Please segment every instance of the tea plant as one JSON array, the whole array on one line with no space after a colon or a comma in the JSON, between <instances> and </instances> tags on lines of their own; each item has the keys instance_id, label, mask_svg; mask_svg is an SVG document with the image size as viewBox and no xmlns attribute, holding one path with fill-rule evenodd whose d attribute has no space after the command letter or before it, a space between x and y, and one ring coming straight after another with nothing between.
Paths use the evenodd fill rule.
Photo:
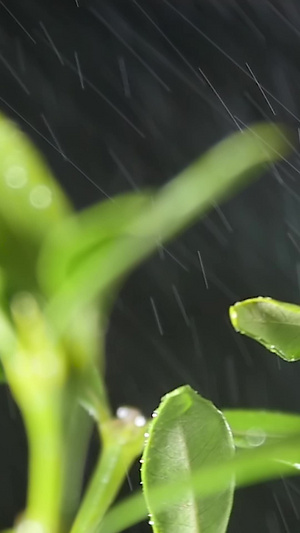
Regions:
<instances>
[{"instance_id":1,"label":"tea plant","mask_svg":"<svg viewBox=\"0 0 300 533\"><path fill-rule=\"evenodd\" d=\"M166 394L150 425L138 410L124 406L112 414L104 382L104 341L110 312L117 294L132 269L156 250L161 243L173 238L246 181L245 177L286 156L290 148L289 132L281 126L258 124L227 138L159 190L124 194L76 213L40 156L22 132L10 121L0 116L0 232L2 245L0 256L0 349L3 381L7 381L23 416L29 447L29 477L26 509L18 519L13 530L20 533L116 533L150 514L154 532L185 532L221 533L226 531L232 505L234 488L240 485L296 471L299 460L300 417L281 413L234 411L221 412L187 386ZM273 310L252 306L261 303L253 300L251 309L247 303L234 306L231 316L236 327L270 345L274 351L291 359L298 357L296 335L299 319L295 308L275 304L282 328L271 329ZM144 492L109 509L133 461L143 452L142 477ZM83 471L91 425L90 419L96 424L101 442L101 452L83 501L79 505ZM246 450L235 454L237 446Z\"/></svg>"}]
</instances>

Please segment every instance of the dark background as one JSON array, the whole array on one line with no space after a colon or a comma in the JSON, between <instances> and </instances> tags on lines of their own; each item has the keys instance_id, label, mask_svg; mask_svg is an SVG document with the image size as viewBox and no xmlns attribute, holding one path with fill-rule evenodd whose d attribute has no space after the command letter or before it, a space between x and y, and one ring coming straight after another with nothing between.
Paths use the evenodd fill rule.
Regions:
<instances>
[{"instance_id":1,"label":"dark background","mask_svg":"<svg viewBox=\"0 0 300 533\"><path fill-rule=\"evenodd\" d=\"M237 124L249 124L258 120L283 121L297 131L300 125L300 8L298 0L89 0L4 0L0 2L0 108L20 124L44 154L55 174L79 209L116 193L164 183L209 147L237 129ZM233 333L228 321L228 306L237 300L262 294L298 304L300 297L300 214L299 155L296 150L288 163L276 165L269 174L220 207L136 271L123 290L114 312L107 343L107 381L113 405L130 404L139 406L147 416L157 405L162 394L179 385L188 383L220 407L255 407L300 411L300 365L285 364L254 343ZM228 533L276 532L299 532L300 484L294 479L238 491ZM26 484L26 440L17 410L7 390L1 390L0 445L0 526L9 526L24 504ZM138 487L138 468L137 464L130 477L133 487ZM132 532L151 531L146 523L132 528ZM198 250L201 254L207 280L207 289L198 258ZM155 304L160 319L161 331L157 326L151 301ZM95 447L91 447L90 466L95 455Z\"/></svg>"}]
</instances>

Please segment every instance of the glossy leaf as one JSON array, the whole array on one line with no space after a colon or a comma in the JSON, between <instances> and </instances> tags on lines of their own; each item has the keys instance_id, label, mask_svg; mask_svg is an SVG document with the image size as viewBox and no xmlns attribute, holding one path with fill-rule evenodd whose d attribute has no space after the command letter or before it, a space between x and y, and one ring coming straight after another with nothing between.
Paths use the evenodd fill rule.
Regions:
<instances>
[{"instance_id":1,"label":"glossy leaf","mask_svg":"<svg viewBox=\"0 0 300 533\"><path fill-rule=\"evenodd\" d=\"M290 362L296 361L300 359L300 307L296 305L277 301L270 298L258 297L236 303L230 309L230 319L235 330L252 338L283 359Z\"/></svg>"},{"instance_id":2,"label":"glossy leaf","mask_svg":"<svg viewBox=\"0 0 300 533\"><path fill-rule=\"evenodd\" d=\"M280 412L253 410L234 410L229 409L222 411L231 429L233 435L235 446L243 448L252 448L271 443L275 443L283 439L291 436L300 435L300 415Z\"/></svg>"},{"instance_id":3,"label":"glossy leaf","mask_svg":"<svg viewBox=\"0 0 300 533\"><path fill-rule=\"evenodd\" d=\"M273 445L263 446L248 450L242 450L231 459L220 464L206 465L194 472L192 478L195 495L203 497L215 494L227 487L234 473L235 475L236 487L249 485L254 483L268 480L287 475L299 475L300 463L300 436L281 439ZM143 494L139 493L116 505L108 513L96 533L119 533L147 517L148 511ZM179 475L176 480L169 482L161 481L160 485L151 490L152 507L156 509L156 513L163 512L167 504L175 504L181 501L190 490L190 484L185 482Z\"/></svg>"},{"instance_id":4,"label":"glossy leaf","mask_svg":"<svg viewBox=\"0 0 300 533\"><path fill-rule=\"evenodd\" d=\"M221 464L231 458L234 453L234 446L231 433L221 412L216 409L211 402L204 399L186 385L164 396L150 427L149 434L145 447L141 472L144 492L153 525L154 532L165 533L222 533L226 531L233 500L234 483L231 477L220 492L210 497L197 496L191 483L189 489L185 495L180 501L157 512L151 494L151 489L164 482L169 482L181 475L184 481L188 483L193 473L204 466Z\"/></svg>"},{"instance_id":5,"label":"glossy leaf","mask_svg":"<svg viewBox=\"0 0 300 533\"><path fill-rule=\"evenodd\" d=\"M151 202L146 203L141 210L133 208L131 220L122 227L123 219L118 219L118 203L111 205L111 212L121 226L113 234L109 231L106 239L104 233L96 246L96 241L92 239L95 246L89 246L75 262L73 270L61 285L51 302L48 311L49 316L59 329L66 327L71 314L94 298L111 288L114 284L119 283L130 270L152 253L160 243L172 238L186 227L208 211L214 203L222 200L245 181L245 176L283 157L290 149L290 143L283 129L271 125L259 124L243 132L234 134L212 149L154 195ZM99 206L98 216L91 217L91 225L89 230L94 236L102 223L106 226ZM46 268L45 254L41 264ZM89 236L84 232L84 239L89 240ZM55 259L59 262L58 252ZM48 273L49 280L53 274Z\"/></svg>"}]
</instances>

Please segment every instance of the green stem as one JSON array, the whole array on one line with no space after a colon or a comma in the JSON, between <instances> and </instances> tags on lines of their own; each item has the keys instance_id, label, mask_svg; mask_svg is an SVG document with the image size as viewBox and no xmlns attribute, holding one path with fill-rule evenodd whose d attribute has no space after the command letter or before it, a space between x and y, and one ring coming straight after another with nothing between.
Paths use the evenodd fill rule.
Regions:
<instances>
[{"instance_id":1,"label":"green stem","mask_svg":"<svg viewBox=\"0 0 300 533\"><path fill-rule=\"evenodd\" d=\"M29 480L27 506L24 517L25 524L38 524L45 533L55 533L59 531L64 465L63 466L64 455L62 439L60 408L60 402L51 396L42 395L25 406L21 405L29 443ZM32 526L28 525L28 531Z\"/></svg>"},{"instance_id":2,"label":"green stem","mask_svg":"<svg viewBox=\"0 0 300 533\"><path fill-rule=\"evenodd\" d=\"M113 501L125 477L127 469L129 465L124 465L124 458L120 446L113 449L106 450L101 454L90 485L79 512L70 533L82 533L85 531L92 533L103 517L108 508Z\"/></svg>"},{"instance_id":3,"label":"green stem","mask_svg":"<svg viewBox=\"0 0 300 533\"><path fill-rule=\"evenodd\" d=\"M20 525L17 530L22 529L22 533L31 533L36 530L46 533L59 533L64 471L63 412L63 392L67 375L64 355L53 342L35 297L29 293L17 293L10 304L12 318L16 333L15 343L9 357L3 359L4 369L11 389L23 416L29 445L29 479L27 499L27 506Z\"/></svg>"},{"instance_id":4,"label":"green stem","mask_svg":"<svg viewBox=\"0 0 300 533\"><path fill-rule=\"evenodd\" d=\"M78 380L78 397L81 404L99 425L104 424L112 418L111 410L103 377L99 372L95 365L90 365L81 375Z\"/></svg>"},{"instance_id":5,"label":"green stem","mask_svg":"<svg viewBox=\"0 0 300 533\"><path fill-rule=\"evenodd\" d=\"M62 502L62 531L69 531L78 509L82 491L82 485L85 463L85 459L93 426L93 422L91 417L87 413L81 406L75 403L72 411L68 413L69 419L68 429L65 433L64 446L65 444L65 456L64 493Z\"/></svg>"},{"instance_id":6,"label":"green stem","mask_svg":"<svg viewBox=\"0 0 300 533\"><path fill-rule=\"evenodd\" d=\"M104 516L108 508L115 498L121 486L125 479L126 475L134 460L141 454L143 443L144 427L138 427L133 419L125 421L114 419L101 426L101 433L103 445L102 450L91 481L70 533L84 533L82 532L94 533Z\"/></svg>"}]
</instances>

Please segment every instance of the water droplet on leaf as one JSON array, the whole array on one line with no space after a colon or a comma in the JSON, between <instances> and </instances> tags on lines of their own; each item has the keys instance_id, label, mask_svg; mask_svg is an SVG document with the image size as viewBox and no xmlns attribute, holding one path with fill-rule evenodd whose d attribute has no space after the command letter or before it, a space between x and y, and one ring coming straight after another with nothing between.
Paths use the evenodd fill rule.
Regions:
<instances>
[{"instance_id":1,"label":"water droplet on leaf","mask_svg":"<svg viewBox=\"0 0 300 533\"><path fill-rule=\"evenodd\" d=\"M45 209L49 207L52 202L52 193L49 187L43 185L39 185L35 187L34 188L30 194L30 204L37 209Z\"/></svg>"},{"instance_id":2,"label":"water droplet on leaf","mask_svg":"<svg viewBox=\"0 0 300 533\"><path fill-rule=\"evenodd\" d=\"M19 189L25 186L28 180L27 173L27 172L25 168L19 165L15 165L11 166L5 171L4 176L6 184L11 188L15 189Z\"/></svg>"}]
</instances>

